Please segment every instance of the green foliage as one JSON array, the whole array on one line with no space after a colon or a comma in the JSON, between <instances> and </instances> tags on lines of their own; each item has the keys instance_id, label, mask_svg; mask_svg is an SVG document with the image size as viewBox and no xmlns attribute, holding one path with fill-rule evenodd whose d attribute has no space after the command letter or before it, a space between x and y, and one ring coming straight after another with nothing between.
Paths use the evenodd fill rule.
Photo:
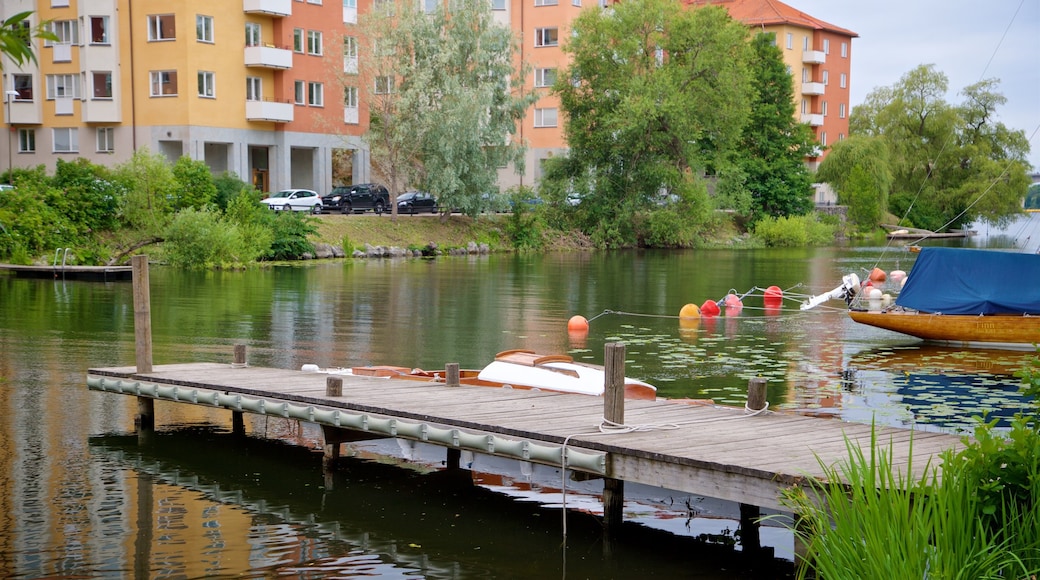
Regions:
<instances>
[{"instance_id":1,"label":"green foliage","mask_svg":"<svg viewBox=\"0 0 1040 580\"><path fill-rule=\"evenodd\" d=\"M56 41L60 40L46 28L47 22L41 22L35 27L29 27L29 19L32 14L31 10L15 14L0 22L0 54L10 58L16 66L20 67L28 63L35 65L37 61L36 55L33 49L33 39ZM2 61L0 61L0 68L2 68Z\"/></svg>"},{"instance_id":2,"label":"green foliage","mask_svg":"<svg viewBox=\"0 0 1040 580\"><path fill-rule=\"evenodd\" d=\"M753 235L760 240L767 246L774 247L797 246L813 246L826 245L833 242L835 230L834 226L823 221L815 214L803 216L792 216L776 218L769 217L755 223L753 229Z\"/></svg>"},{"instance_id":3,"label":"green foliage","mask_svg":"<svg viewBox=\"0 0 1040 580\"><path fill-rule=\"evenodd\" d=\"M843 187L844 195L848 208L848 218L851 224L860 232L868 232L876 228L882 218L882 195L875 182L863 168L857 165L853 169Z\"/></svg>"},{"instance_id":4,"label":"green foliage","mask_svg":"<svg viewBox=\"0 0 1040 580\"><path fill-rule=\"evenodd\" d=\"M122 226L140 232L142 236L158 236L171 220L173 212L171 201L177 195L177 187L171 168L164 156L150 153L147 149L140 149L128 161L115 167L113 173L114 178L126 191L119 212Z\"/></svg>"},{"instance_id":5,"label":"green foliage","mask_svg":"<svg viewBox=\"0 0 1040 580\"><path fill-rule=\"evenodd\" d=\"M527 202L534 197L533 189L526 187L516 187L506 191L513 209L505 225L506 231L510 238L514 248L518 250L537 250L543 246L543 225L538 208L534 208Z\"/></svg>"},{"instance_id":6,"label":"green foliage","mask_svg":"<svg viewBox=\"0 0 1040 580\"><path fill-rule=\"evenodd\" d=\"M241 251L245 245L237 227L222 220L220 214L207 208L200 210L188 208L177 213L166 232L163 248L163 253L167 261L174 266L193 269L204 269L226 264L241 264L250 260L240 260Z\"/></svg>"},{"instance_id":7,"label":"green foliage","mask_svg":"<svg viewBox=\"0 0 1040 580\"><path fill-rule=\"evenodd\" d=\"M45 198L60 195L57 191L51 190L47 181L40 182L22 182L14 189L3 192L0 196L0 258L6 258L19 263L30 263L36 257L52 252L56 248L70 245L69 236L74 234L76 228L66 217L46 203Z\"/></svg>"},{"instance_id":8,"label":"green foliage","mask_svg":"<svg viewBox=\"0 0 1040 580\"><path fill-rule=\"evenodd\" d=\"M839 203L849 206L850 216L856 214L855 223L860 230L864 231L878 225L883 216L889 209L889 191L892 187L893 179L888 146L883 138L860 135L854 135L833 145L828 155L821 164L815 176L815 181L829 183L837 193ZM854 192L847 191L852 172L858 168L865 175L858 178L856 186L858 190ZM869 197L866 193L868 190L873 193Z\"/></svg>"},{"instance_id":9,"label":"green foliage","mask_svg":"<svg viewBox=\"0 0 1040 580\"><path fill-rule=\"evenodd\" d=\"M117 210L125 193L120 187L111 180L110 173L105 167L93 164L84 158L80 158L70 163L59 158L51 184L61 192L47 199L49 205L64 215L84 232L98 232L110 230L117 226Z\"/></svg>"},{"instance_id":10,"label":"green foliage","mask_svg":"<svg viewBox=\"0 0 1040 580\"><path fill-rule=\"evenodd\" d=\"M238 176L233 173L225 171L219 176L212 178L216 191L213 201L220 210L226 210L230 201L244 191L255 191L251 185L241 180ZM260 193L255 193L256 199L260 199Z\"/></svg>"},{"instance_id":11,"label":"green foliage","mask_svg":"<svg viewBox=\"0 0 1040 580\"><path fill-rule=\"evenodd\" d=\"M554 90L560 97L561 111L567 119L566 136L570 149L567 155L548 162L541 182L547 191L577 195L583 200L575 213L575 223L597 243L611 248L636 244L638 238L630 217L652 206L664 192L674 192L697 178L707 167L719 165L737 146L750 109L751 80L746 27L730 19L724 8L711 6L688 9L676 0L639 0L615 4L610 11L586 10L573 22L574 34L564 48L572 57L570 66L558 74Z\"/></svg>"},{"instance_id":12,"label":"green foliage","mask_svg":"<svg viewBox=\"0 0 1040 580\"><path fill-rule=\"evenodd\" d=\"M808 125L795 120L794 92L791 76L787 71L781 51L775 44L775 34L757 34L751 44L753 51L751 66L755 88L749 121L744 128L739 151L733 155L734 163L739 167L743 186L750 193L752 218L807 214L813 207L809 172L803 160L815 147L815 138Z\"/></svg>"},{"instance_id":13,"label":"green foliage","mask_svg":"<svg viewBox=\"0 0 1040 580\"><path fill-rule=\"evenodd\" d=\"M1040 210L1040 183L1035 183L1029 186L1024 203L1024 209L1035 209Z\"/></svg>"},{"instance_id":14,"label":"green foliage","mask_svg":"<svg viewBox=\"0 0 1040 580\"><path fill-rule=\"evenodd\" d=\"M217 189L208 166L202 161L194 160L187 156L183 156L172 166L172 171L175 182L175 187L172 193L171 204L174 210L178 210L188 208L201 209L214 202L217 195Z\"/></svg>"},{"instance_id":15,"label":"green foliage","mask_svg":"<svg viewBox=\"0 0 1040 580\"><path fill-rule=\"evenodd\" d=\"M494 190L499 167L511 162L523 169L523 144L512 134L536 95L523 93L523 69L517 68L515 55L518 49L509 27L496 23L488 2L481 0L455 0L427 14L418 3L398 0L370 12L361 22L370 46L364 47L366 72L360 78L394 78L394 86L388 91L385 82L368 82L371 122L365 138L371 147L373 164L388 181L393 203L402 184L412 184L435 195L442 205L475 215L484 209L482 195ZM345 81L355 86L358 76ZM396 203L390 204L396 216Z\"/></svg>"},{"instance_id":16,"label":"green foliage","mask_svg":"<svg viewBox=\"0 0 1040 580\"><path fill-rule=\"evenodd\" d=\"M300 214L303 212L272 212L274 218L271 224L271 229L273 236L269 249L263 257L272 260L283 260L298 259L308 252L312 254L315 250L313 244L307 239L317 232L314 222L314 218Z\"/></svg>"},{"instance_id":17,"label":"green foliage","mask_svg":"<svg viewBox=\"0 0 1040 580\"><path fill-rule=\"evenodd\" d=\"M916 226L938 231L962 226L981 218L993 223L1004 224L1018 212L1029 183L1026 173L1029 144L1023 131L1015 131L996 121L998 109L1007 99L995 90L998 80L987 79L966 87L961 93L965 100L959 105L951 105L944 100L948 85L948 78L931 65L922 65L904 75L896 85L873 90L863 104L853 109L850 119L850 131L854 134L880 138L888 149L893 185L889 204L892 211ZM845 164L845 175L854 168L854 164Z\"/></svg>"}]
</instances>

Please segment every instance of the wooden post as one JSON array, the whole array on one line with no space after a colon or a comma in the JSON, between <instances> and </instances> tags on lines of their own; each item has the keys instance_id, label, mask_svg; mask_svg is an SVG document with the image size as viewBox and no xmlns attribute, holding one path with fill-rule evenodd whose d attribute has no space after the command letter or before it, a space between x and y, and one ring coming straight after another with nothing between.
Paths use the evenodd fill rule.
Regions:
<instances>
[{"instance_id":1,"label":"wooden post","mask_svg":"<svg viewBox=\"0 0 1040 580\"><path fill-rule=\"evenodd\" d=\"M625 345L621 343L610 343L605 345L604 360L604 419L617 424L624 424L624 387ZM608 538L619 532L623 517L624 481L611 478L604 478L603 502L604 506L604 523L605 533Z\"/></svg>"},{"instance_id":2,"label":"wooden post","mask_svg":"<svg viewBox=\"0 0 1040 580\"><path fill-rule=\"evenodd\" d=\"M136 372L141 373L150 373L152 369L152 343L150 317L150 288L147 256L139 255L131 257L133 288L135 343L135 352ZM138 411L136 422L141 429L154 429L154 399L146 397L137 397Z\"/></svg>"},{"instance_id":3,"label":"wooden post","mask_svg":"<svg viewBox=\"0 0 1040 580\"><path fill-rule=\"evenodd\" d=\"M447 363L445 369L445 384L449 387L456 387L460 386L460 372L459 363Z\"/></svg>"},{"instance_id":4,"label":"wooden post","mask_svg":"<svg viewBox=\"0 0 1040 580\"><path fill-rule=\"evenodd\" d=\"M747 404L748 411L758 411L767 408L766 382L766 378L756 378L749 379L748 387Z\"/></svg>"},{"instance_id":5,"label":"wooden post","mask_svg":"<svg viewBox=\"0 0 1040 580\"><path fill-rule=\"evenodd\" d=\"M243 368L247 366L247 346L244 344L234 344L234 351L233 368Z\"/></svg>"},{"instance_id":6,"label":"wooden post","mask_svg":"<svg viewBox=\"0 0 1040 580\"><path fill-rule=\"evenodd\" d=\"M243 436L245 435L244 417L243 411L232 411L232 432L234 435Z\"/></svg>"},{"instance_id":7,"label":"wooden post","mask_svg":"<svg viewBox=\"0 0 1040 580\"><path fill-rule=\"evenodd\" d=\"M328 376L326 380L326 396L333 397L338 397L342 396L343 377L337 376Z\"/></svg>"},{"instance_id":8,"label":"wooden post","mask_svg":"<svg viewBox=\"0 0 1040 580\"><path fill-rule=\"evenodd\" d=\"M459 470L461 465L461 450L457 448L448 447L446 457L446 468L449 470Z\"/></svg>"}]
</instances>

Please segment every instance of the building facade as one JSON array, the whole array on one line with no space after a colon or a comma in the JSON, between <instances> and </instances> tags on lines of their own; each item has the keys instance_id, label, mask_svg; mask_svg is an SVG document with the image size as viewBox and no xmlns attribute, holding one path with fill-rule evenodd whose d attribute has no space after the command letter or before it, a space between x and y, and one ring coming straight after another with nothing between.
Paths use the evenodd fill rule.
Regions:
<instances>
[{"instance_id":1,"label":"building facade","mask_svg":"<svg viewBox=\"0 0 1040 580\"><path fill-rule=\"evenodd\" d=\"M373 180L368 150L362 139L368 119L367 90L343 79L359 72L357 15L375 0L4 0L0 5L0 18L31 10L33 24L48 20L58 41L36 42L37 62L20 67L3 57L3 117L10 130L5 143L7 167L54 166L57 160L83 157L105 166L123 162L143 148L175 160L184 155L203 161L216 175L228 170L265 192L297 186L327 192L332 186ZM750 27L774 34L792 75L799 120L809 123L823 147L848 135L851 41L857 34L823 22L774 0L713 0ZM518 62L526 63L525 87L539 98L516 130L527 148L523 173L510 166L499 170L499 187L536 186L545 160L566 151L562 111L550 88L569 62L562 46L572 33L571 24L582 10L604 8L609 0L490 0L495 19L515 31L519 47ZM827 153L825 148L809 162L816 163ZM422 0L428 10L436 0Z\"/></svg>"}]
</instances>

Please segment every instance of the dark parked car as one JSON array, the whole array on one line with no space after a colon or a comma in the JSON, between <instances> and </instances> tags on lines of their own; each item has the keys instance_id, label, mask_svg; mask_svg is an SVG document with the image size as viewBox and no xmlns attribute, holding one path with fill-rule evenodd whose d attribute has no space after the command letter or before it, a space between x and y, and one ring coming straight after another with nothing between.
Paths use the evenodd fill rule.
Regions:
<instances>
[{"instance_id":1,"label":"dark parked car","mask_svg":"<svg viewBox=\"0 0 1040 580\"><path fill-rule=\"evenodd\" d=\"M349 186L337 186L327 195L322 198L323 211L328 212L339 211L345 214L374 210L378 215L389 209L389 192L385 186L369 183Z\"/></svg>"},{"instance_id":2,"label":"dark parked car","mask_svg":"<svg viewBox=\"0 0 1040 580\"><path fill-rule=\"evenodd\" d=\"M398 212L412 214L427 211L431 213L436 213L437 209L436 201L431 194L424 192L413 192L405 192L397 197Z\"/></svg>"}]
</instances>

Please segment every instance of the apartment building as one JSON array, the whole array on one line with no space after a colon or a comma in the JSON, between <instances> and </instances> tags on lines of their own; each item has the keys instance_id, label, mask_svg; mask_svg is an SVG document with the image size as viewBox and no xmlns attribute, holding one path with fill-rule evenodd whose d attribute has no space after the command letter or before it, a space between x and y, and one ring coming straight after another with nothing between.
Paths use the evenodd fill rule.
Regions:
<instances>
[{"instance_id":1,"label":"apartment building","mask_svg":"<svg viewBox=\"0 0 1040 580\"><path fill-rule=\"evenodd\" d=\"M24 11L34 11L33 22L50 21L59 41L37 43L38 64L17 67L9 60L3 60L3 117L11 129L6 142L0 138L0 167L54 166L57 159L85 158L108 165L124 161L143 147L174 160L184 155L203 161L217 174L229 170L265 191L301 186L326 192L334 185L373 180L368 150L362 140L368 118L365 88L342 80L358 73L358 0L4 0L0 5L0 19ZM812 126L822 146L847 136L852 32L821 21L776 0L689 0L690 4L716 3L753 29L774 33L793 78L798 118ZM529 65L524 86L539 98L516 130L527 147L524 172L518 175L513 166L499 168L499 187L538 184L544 160L567 151L562 111L550 88L569 61L561 47L573 32L570 25L582 10L604 8L611 0L490 0L494 18L517 33L520 60ZM423 8L432 9L438 0L421 0ZM826 153L825 149L809 163L816 165Z\"/></svg>"},{"instance_id":2,"label":"apartment building","mask_svg":"<svg viewBox=\"0 0 1040 580\"><path fill-rule=\"evenodd\" d=\"M819 155L808 159L810 166L815 168L826 155L828 146L847 137L849 128L852 39L858 37L856 33L823 21L776 0L692 0L691 5L713 4L724 7L734 19L740 21L756 32L772 33L793 79L796 115L800 121L810 125L821 147Z\"/></svg>"},{"instance_id":3,"label":"apartment building","mask_svg":"<svg viewBox=\"0 0 1040 580\"><path fill-rule=\"evenodd\" d=\"M216 175L229 170L266 192L294 186L326 191L336 182L367 181L370 161L361 140L368 114L355 91L344 89L341 74L357 67L357 55L349 40L358 19L355 0L6 0L0 5L0 19L24 11L33 11L33 22L49 21L58 41L37 42L38 63L17 67L9 60L3 61L4 119L11 129L4 158L14 167L54 166L56 160L83 157L106 166L122 162L144 147L174 160L184 155L205 162Z\"/></svg>"}]
</instances>

